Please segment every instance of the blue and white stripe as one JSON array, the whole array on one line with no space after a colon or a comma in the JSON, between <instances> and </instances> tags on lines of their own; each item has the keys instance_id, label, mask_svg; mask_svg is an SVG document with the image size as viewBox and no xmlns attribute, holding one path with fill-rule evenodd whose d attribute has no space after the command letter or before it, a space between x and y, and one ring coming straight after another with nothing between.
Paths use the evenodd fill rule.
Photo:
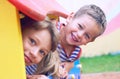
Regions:
<instances>
[{"instance_id":1,"label":"blue and white stripe","mask_svg":"<svg viewBox=\"0 0 120 79\"><path fill-rule=\"evenodd\" d=\"M26 74L33 75L35 72L37 68L37 65L29 65L31 66L26 66Z\"/></svg>"},{"instance_id":2,"label":"blue and white stripe","mask_svg":"<svg viewBox=\"0 0 120 79\"><path fill-rule=\"evenodd\" d=\"M73 51L69 57L67 56L64 50L60 44L58 44L57 50L59 54L60 58L61 61L64 62L66 61L71 62L75 61L80 53L81 49L79 46L76 46L74 51Z\"/></svg>"}]
</instances>

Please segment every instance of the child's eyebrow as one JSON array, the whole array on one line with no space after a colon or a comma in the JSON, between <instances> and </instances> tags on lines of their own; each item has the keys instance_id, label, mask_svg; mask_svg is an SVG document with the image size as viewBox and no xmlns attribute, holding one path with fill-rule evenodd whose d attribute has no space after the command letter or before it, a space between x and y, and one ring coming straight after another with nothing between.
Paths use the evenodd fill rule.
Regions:
<instances>
[{"instance_id":1,"label":"child's eyebrow","mask_svg":"<svg viewBox=\"0 0 120 79\"><path fill-rule=\"evenodd\" d=\"M82 23L83 24L79 23L78 22L79 27L86 28L86 26Z\"/></svg>"}]
</instances>

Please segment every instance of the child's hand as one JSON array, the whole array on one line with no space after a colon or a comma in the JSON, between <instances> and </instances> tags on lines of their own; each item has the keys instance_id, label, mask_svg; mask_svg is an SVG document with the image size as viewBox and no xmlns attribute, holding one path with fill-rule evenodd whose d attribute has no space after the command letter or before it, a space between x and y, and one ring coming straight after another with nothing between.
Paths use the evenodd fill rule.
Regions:
<instances>
[{"instance_id":1,"label":"child's hand","mask_svg":"<svg viewBox=\"0 0 120 79\"><path fill-rule=\"evenodd\" d=\"M27 79L49 79L47 76L43 75L27 75Z\"/></svg>"},{"instance_id":2,"label":"child's hand","mask_svg":"<svg viewBox=\"0 0 120 79\"><path fill-rule=\"evenodd\" d=\"M67 79L68 75L68 73L65 68L64 65L65 64L61 64L59 68L60 78L61 79Z\"/></svg>"},{"instance_id":3,"label":"child's hand","mask_svg":"<svg viewBox=\"0 0 120 79\"><path fill-rule=\"evenodd\" d=\"M64 63L64 68L65 68L68 73L71 69L72 68L74 67L74 62L62 62L63 65Z\"/></svg>"}]
</instances>

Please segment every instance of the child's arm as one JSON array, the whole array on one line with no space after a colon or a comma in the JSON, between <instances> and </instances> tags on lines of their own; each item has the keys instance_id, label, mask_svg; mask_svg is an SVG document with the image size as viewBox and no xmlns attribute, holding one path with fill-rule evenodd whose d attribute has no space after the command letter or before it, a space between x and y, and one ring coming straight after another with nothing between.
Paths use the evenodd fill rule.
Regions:
<instances>
[{"instance_id":1,"label":"child's arm","mask_svg":"<svg viewBox=\"0 0 120 79\"><path fill-rule=\"evenodd\" d=\"M43 75L27 75L27 79L49 79L47 76Z\"/></svg>"}]
</instances>

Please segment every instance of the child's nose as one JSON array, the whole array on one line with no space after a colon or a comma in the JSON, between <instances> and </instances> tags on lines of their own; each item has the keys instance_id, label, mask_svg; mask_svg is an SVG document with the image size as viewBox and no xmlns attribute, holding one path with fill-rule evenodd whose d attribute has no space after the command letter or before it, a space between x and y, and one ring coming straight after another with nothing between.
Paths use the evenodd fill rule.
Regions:
<instances>
[{"instance_id":1,"label":"child's nose","mask_svg":"<svg viewBox=\"0 0 120 79\"><path fill-rule=\"evenodd\" d=\"M83 37L84 33L84 31L78 31L78 37L81 38Z\"/></svg>"},{"instance_id":2,"label":"child's nose","mask_svg":"<svg viewBox=\"0 0 120 79\"><path fill-rule=\"evenodd\" d=\"M30 52L33 57L37 57L38 55L39 49L32 49Z\"/></svg>"}]
</instances>

